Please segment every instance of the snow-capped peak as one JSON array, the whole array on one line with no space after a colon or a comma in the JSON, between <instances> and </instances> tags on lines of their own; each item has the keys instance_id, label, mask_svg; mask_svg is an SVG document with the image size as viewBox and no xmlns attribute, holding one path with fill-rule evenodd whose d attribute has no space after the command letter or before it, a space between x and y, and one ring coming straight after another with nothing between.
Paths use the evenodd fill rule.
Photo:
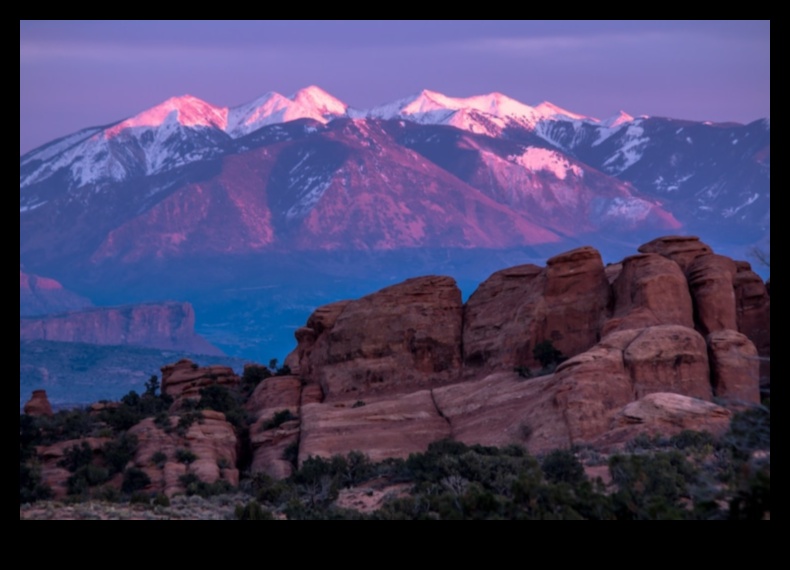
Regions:
<instances>
[{"instance_id":1,"label":"snow-capped peak","mask_svg":"<svg viewBox=\"0 0 790 570\"><path fill-rule=\"evenodd\" d=\"M535 111L544 119L555 118L568 118L574 120L588 120L594 122L598 122L598 120L590 117L571 112L547 101L544 101L535 107Z\"/></svg>"},{"instance_id":2,"label":"snow-capped peak","mask_svg":"<svg viewBox=\"0 0 790 570\"><path fill-rule=\"evenodd\" d=\"M604 127L617 127L625 123L632 122L634 119L634 117L625 112L620 110L617 114L601 122Z\"/></svg>"},{"instance_id":3,"label":"snow-capped peak","mask_svg":"<svg viewBox=\"0 0 790 570\"><path fill-rule=\"evenodd\" d=\"M235 139L267 125L308 118L324 123L336 117L345 115L348 106L314 85L296 92L289 98L275 92L270 92L252 102L230 109L226 132Z\"/></svg>"},{"instance_id":4,"label":"snow-capped peak","mask_svg":"<svg viewBox=\"0 0 790 570\"><path fill-rule=\"evenodd\" d=\"M129 128L143 127L156 128L167 122L174 122L187 127L213 127L222 130L226 129L228 109L215 107L196 97L188 95L178 97L173 97L160 104L121 122L105 130L105 135L110 138Z\"/></svg>"},{"instance_id":5,"label":"snow-capped peak","mask_svg":"<svg viewBox=\"0 0 790 570\"><path fill-rule=\"evenodd\" d=\"M312 85L294 93L289 99L304 107L314 109L326 118L333 116L341 116L346 114L348 105L344 103L317 86Z\"/></svg>"}]
</instances>

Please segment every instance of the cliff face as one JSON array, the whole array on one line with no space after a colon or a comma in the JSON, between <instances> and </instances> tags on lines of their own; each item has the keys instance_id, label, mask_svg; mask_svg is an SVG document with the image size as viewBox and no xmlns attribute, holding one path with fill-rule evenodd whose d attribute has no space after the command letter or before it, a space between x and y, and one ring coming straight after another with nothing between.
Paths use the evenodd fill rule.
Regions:
<instances>
[{"instance_id":1,"label":"cliff face","mask_svg":"<svg viewBox=\"0 0 790 570\"><path fill-rule=\"evenodd\" d=\"M188 303L171 302L89 309L36 318L30 317L20 319L20 340L49 340L65 342L78 342L105 345L131 345L169 349L201 354L215 355L223 353L194 332L195 317L193 307Z\"/></svg>"}]
</instances>

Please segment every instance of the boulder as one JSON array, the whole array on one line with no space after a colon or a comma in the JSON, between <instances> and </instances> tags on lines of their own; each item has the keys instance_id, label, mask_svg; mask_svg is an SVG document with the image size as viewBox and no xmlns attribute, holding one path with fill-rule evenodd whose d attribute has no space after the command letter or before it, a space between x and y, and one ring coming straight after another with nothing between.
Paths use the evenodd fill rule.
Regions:
<instances>
[{"instance_id":1,"label":"boulder","mask_svg":"<svg viewBox=\"0 0 790 570\"><path fill-rule=\"evenodd\" d=\"M655 392L629 403L614 414L610 428L589 442L592 446L605 451L615 449L641 434L669 436L676 435L685 430L707 431L715 435L721 435L727 431L732 414L729 410L713 403L679 394Z\"/></svg>"}]
</instances>

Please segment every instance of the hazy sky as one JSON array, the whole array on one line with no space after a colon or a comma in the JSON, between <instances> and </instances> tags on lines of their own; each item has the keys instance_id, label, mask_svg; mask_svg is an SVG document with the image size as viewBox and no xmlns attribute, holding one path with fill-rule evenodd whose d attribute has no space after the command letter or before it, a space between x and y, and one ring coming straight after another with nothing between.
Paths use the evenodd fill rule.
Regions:
<instances>
[{"instance_id":1,"label":"hazy sky","mask_svg":"<svg viewBox=\"0 0 790 570\"><path fill-rule=\"evenodd\" d=\"M605 119L621 109L633 115L652 115L699 120L747 122L770 115L770 21L173 21L20 21L20 153L26 152L44 143L85 127L111 123L133 115L174 95L191 94L216 105L231 106L247 102L271 90L288 95L305 86L316 84L355 108L369 107L428 89L458 97L498 91L532 106L546 100L578 113Z\"/></svg>"}]
</instances>

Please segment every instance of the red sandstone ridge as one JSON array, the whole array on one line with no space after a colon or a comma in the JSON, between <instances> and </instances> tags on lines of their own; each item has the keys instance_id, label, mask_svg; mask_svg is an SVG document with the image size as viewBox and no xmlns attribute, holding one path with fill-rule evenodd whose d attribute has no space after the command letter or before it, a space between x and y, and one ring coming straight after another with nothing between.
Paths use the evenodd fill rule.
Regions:
<instances>
[{"instance_id":1,"label":"red sandstone ridge","mask_svg":"<svg viewBox=\"0 0 790 570\"><path fill-rule=\"evenodd\" d=\"M30 317L20 319L20 340L48 340L66 342L79 342L103 345L132 345L174 350L200 354L219 355L224 354L194 332L195 319L194 310L189 303L169 302L89 309L36 318Z\"/></svg>"},{"instance_id":2,"label":"red sandstone ridge","mask_svg":"<svg viewBox=\"0 0 790 570\"><path fill-rule=\"evenodd\" d=\"M320 307L296 333L298 345L287 361L306 383L301 392L312 396L293 413L299 418L279 437L259 437L255 456L265 458L267 442L299 442L299 461L311 455L326 456L358 449L374 457L401 456L424 449L428 442L448 436L465 442L495 445L522 443L535 452L575 444L617 445L642 432L672 433L695 428L718 432L726 429L731 412L711 400L737 406L759 403L759 354L767 356L769 349L769 300L761 281L741 263L716 255L696 237L672 237L655 240L616 266L604 269L599 253L589 246L551 258L545 269L530 264L499 271L483 282L460 310L451 279L435 277L416 278L360 299ZM537 366L531 350L547 339L570 358L552 374L522 381L513 371L514 366ZM277 477L279 471L260 462L260 468ZM261 393L257 405L272 409L265 396ZM289 410L299 399L293 393Z\"/></svg>"}]
</instances>

